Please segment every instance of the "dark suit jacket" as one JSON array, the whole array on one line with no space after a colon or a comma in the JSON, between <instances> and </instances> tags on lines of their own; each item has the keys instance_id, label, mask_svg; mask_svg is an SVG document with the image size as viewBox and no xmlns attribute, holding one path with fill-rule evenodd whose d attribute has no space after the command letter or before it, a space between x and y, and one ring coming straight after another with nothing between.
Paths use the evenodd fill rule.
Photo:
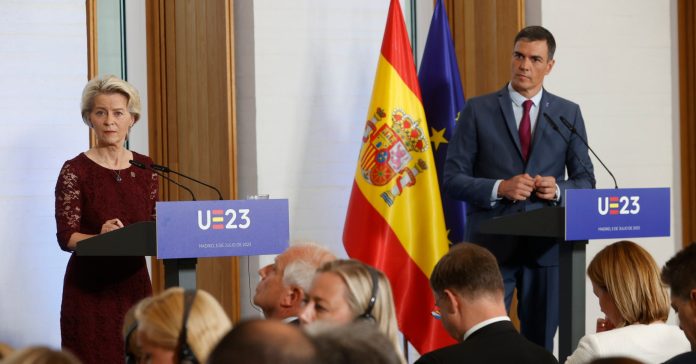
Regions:
<instances>
[{"instance_id":1,"label":"dark suit jacket","mask_svg":"<svg viewBox=\"0 0 696 364\"><path fill-rule=\"evenodd\" d=\"M676 356L665 362L664 364L692 364L696 363L696 351L693 351L685 353Z\"/></svg>"},{"instance_id":2,"label":"dark suit jacket","mask_svg":"<svg viewBox=\"0 0 696 364\"><path fill-rule=\"evenodd\" d=\"M517 246L521 241L517 237L487 236L477 233L481 222L497 216L532 210L556 204L555 201L541 200L534 196L523 202L500 200L492 208L490 198L496 180L509 178L526 172L533 177L537 175L555 177L562 196L567 188L594 188L594 173L588 150L579 137L561 124L559 116L564 116L576 129L578 133L586 137L585 125L578 105L543 90L528 159L526 164L522 157L517 126L512 108L510 95L507 86L495 93L470 99L459 116L454 136L449 144L444 173L444 190L450 198L467 202L467 223L465 236L468 241L481 244L493 252L501 264L506 264L511 259L518 258ZM524 250L528 258L542 266L558 265L558 245L555 240L549 239L532 246L525 246ZM545 112L560 126L557 132L544 117ZM569 174L566 179L566 166Z\"/></svg>"},{"instance_id":3,"label":"dark suit jacket","mask_svg":"<svg viewBox=\"0 0 696 364\"><path fill-rule=\"evenodd\" d=\"M416 364L454 363L489 364L513 363L526 364L535 364L558 363L555 357L550 353L529 341L518 333L510 321L502 321L490 324L476 331L463 342L428 353L417 360Z\"/></svg>"}]
</instances>

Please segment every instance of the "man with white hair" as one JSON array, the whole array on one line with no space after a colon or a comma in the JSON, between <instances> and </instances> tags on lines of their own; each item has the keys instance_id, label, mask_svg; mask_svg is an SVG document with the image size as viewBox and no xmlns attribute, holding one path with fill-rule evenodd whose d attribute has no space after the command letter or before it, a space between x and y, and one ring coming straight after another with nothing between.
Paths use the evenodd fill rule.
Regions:
<instances>
[{"instance_id":1,"label":"man with white hair","mask_svg":"<svg viewBox=\"0 0 696 364\"><path fill-rule=\"evenodd\" d=\"M257 286L253 302L262 309L264 316L268 319L282 320L289 323L298 323L297 316L301 308L305 294L310 288L316 269L325 263L336 259L335 255L325 248L314 243L300 243L289 247L286 251L276 257L274 263L265 266L259 270L261 280Z\"/></svg>"}]
</instances>

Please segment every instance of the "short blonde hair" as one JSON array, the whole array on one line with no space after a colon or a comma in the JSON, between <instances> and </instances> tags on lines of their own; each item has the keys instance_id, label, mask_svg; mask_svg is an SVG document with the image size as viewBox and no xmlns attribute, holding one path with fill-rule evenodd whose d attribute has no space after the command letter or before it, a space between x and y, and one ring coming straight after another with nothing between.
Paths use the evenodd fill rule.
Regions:
<instances>
[{"instance_id":1,"label":"short blonde hair","mask_svg":"<svg viewBox=\"0 0 696 364\"><path fill-rule=\"evenodd\" d=\"M647 324L657 321L666 321L669 313L669 297L667 291L660 278L660 270L651 255L642 247L632 241L619 241L604 248L593 258L588 267L587 272L589 278L594 284L608 292L615 304L623 321L616 326L621 327L636 323Z\"/></svg>"},{"instance_id":2,"label":"short blonde hair","mask_svg":"<svg viewBox=\"0 0 696 364\"><path fill-rule=\"evenodd\" d=\"M378 290L375 303L371 313L379 330L387 336L394 346L398 353L401 353L401 345L398 339L398 328L392 291L390 283L384 273L359 261L350 259L330 261L319 268L316 273L333 273L339 276L347 286L347 295L346 299L356 319L364 314L372 297L373 285L373 272L378 278Z\"/></svg>"},{"instance_id":3,"label":"short blonde hair","mask_svg":"<svg viewBox=\"0 0 696 364\"><path fill-rule=\"evenodd\" d=\"M172 287L150 299L146 299L136 307L135 317L138 322L138 333L152 344L161 348L175 351L178 356L179 337L182 330L185 290L179 287ZM202 290L197 290L193 301L191 305L186 325L186 335L189 346L200 363L206 362L210 353L217 343L232 327L231 323L224 310L212 295Z\"/></svg>"},{"instance_id":4,"label":"short blonde hair","mask_svg":"<svg viewBox=\"0 0 696 364\"><path fill-rule=\"evenodd\" d=\"M112 75L93 78L87 83L82 93L81 106L81 113L83 121L86 125L91 127L92 125L89 119L89 115L94 107L94 100L97 95L104 94L112 94L117 93L123 95L128 101L127 105L129 113L134 117L135 123L140 119L141 107L141 102L138 90L130 83Z\"/></svg>"}]
</instances>

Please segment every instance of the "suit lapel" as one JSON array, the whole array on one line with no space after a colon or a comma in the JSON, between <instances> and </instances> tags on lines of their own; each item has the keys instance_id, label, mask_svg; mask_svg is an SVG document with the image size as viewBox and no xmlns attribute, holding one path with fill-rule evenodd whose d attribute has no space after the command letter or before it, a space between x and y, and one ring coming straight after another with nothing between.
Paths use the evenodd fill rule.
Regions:
<instances>
[{"instance_id":1,"label":"suit lapel","mask_svg":"<svg viewBox=\"0 0 696 364\"><path fill-rule=\"evenodd\" d=\"M539 144L543 134L549 123L544 119L543 113L551 109L551 102L552 96L545 90L543 90L542 97L540 101L539 110L532 138L532 142L530 148L530 153L528 159L528 161L534 158L536 146Z\"/></svg>"},{"instance_id":2,"label":"suit lapel","mask_svg":"<svg viewBox=\"0 0 696 364\"><path fill-rule=\"evenodd\" d=\"M498 95L498 99L502 114L503 114L507 128L510 134L511 139L514 141L519 157L522 158L521 148L520 144L518 128L515 120L514 115L512 108L512 102L506 85L504 88L499 91Z\"/></svg>"}]
</instances>

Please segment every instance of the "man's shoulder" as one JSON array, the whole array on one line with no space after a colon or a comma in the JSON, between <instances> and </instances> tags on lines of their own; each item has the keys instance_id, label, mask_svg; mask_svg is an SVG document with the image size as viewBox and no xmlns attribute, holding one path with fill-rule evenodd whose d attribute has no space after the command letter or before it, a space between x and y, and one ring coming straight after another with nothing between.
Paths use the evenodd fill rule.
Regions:
<instances>
[{"instance_id":1,"label":"man's shoulder","mask_svg":"<svg viewBox=\"0 0 696 364\"><path fill-rule=\"evenodd\" d=\"M453 345L438 349L425 354L420 357L416 362L416 364L441 363L453 363L460 362L462 358L466 357L468 352L470 351L464 343L458 343Z\"/></svg>"},{"instance_id":2,"label":"man's shoulder","mask_svg":"<svg viewBox=\"0 0 696 364\"><path fill-rule=\"evenodd\" d=\"M578 104L568 99L561 97L550 92L545 89L544 88L542 96L542 101L551 104L555 104L562 107L571 107L576 108L580 106Z\"/></svg>"},{"instance_id":3,"label":"man's shoulder","mask_svg":"<svg viewBox=\"0 0 696 364\"><path fill-rule=\"evenodd\" d=\"M555 357L540 347L527 340L515 330L509 322L500 322L485 327L479 332L463 342L433 351L422 356L417 363L423 364L438 363L460 363L464 360L469 363L489 362L495 360L502 362L535 363L557 363ZM504 346L507 350L499 350Z\"/></svg>"}]
</instances>

